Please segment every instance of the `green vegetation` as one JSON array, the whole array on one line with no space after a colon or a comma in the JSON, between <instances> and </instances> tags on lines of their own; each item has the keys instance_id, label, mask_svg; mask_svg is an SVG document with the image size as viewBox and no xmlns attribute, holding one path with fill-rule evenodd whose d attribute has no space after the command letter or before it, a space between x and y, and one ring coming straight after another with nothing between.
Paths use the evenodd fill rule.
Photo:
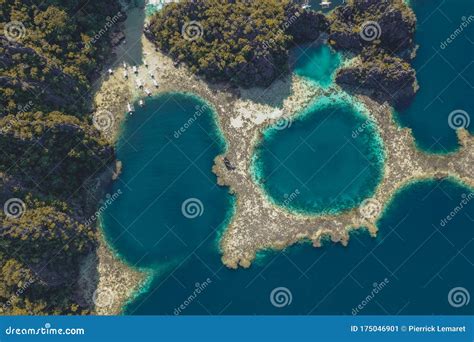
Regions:
<instances>
[{"instance_id":1,"label":"green vegetation","mask_svg":"<svg viewBox=\"0 0 474 342\"><path fill-rule=\"evenodd\" d=\"M411 67L410 62L414 55L415 48L414 37L416 25L416 18L412 10L401 0L350 0L347 4L336 9L330 16L331 25L330 26L329 43L335 50L346 51L359 56L355 63L339 70L336 76L336 82L348 90L367 95L378 101L383 102L387 101L396 108L403 108L410 103L418 89L415 70Z\"/></svg>"},{"instance_id":2,"label":"green vegetation","mask_svg":"<svg viewBox=\"0 0 474 342\"><path fill-rule=\"evenodd\" d=\"M150 39L155 42L158 48L172 56L175 60L187 64L192 72L205 76L208 80L216 82L223 81L246 87L255 86L266 86L288 71L288 50L291 44L314 40L327 28L327 21L322 14L311 11L305 11L298 5L289 0L236 1L198 0L193 2L187 1L168 5L152 17L147 34Z\"/></svg>"},{"instance_id":3,"label":"green vegetation","mask_svg":"<svg viewBox=\"0 0 474 342\"><path fill-rule=\"evenodd\" d=\"M78 282L80 261L95 251L97 234L94 226L87 226L85 218L90 216L97 206L97 200L91 197L86 185L94 182L114 159L113 148L104 141L97 130L91 125L89 92L91 83L97 76L105 57L110 51L109 31L97 36L110 19L120 13L118 1L102 2L82 0L28 2L17 0L0 0L0 171L0 237L0 314L77 314L90 312L93 303L82 298ZM22 216L13 217L5 211L4 204L11 198L19 198L25 205Z\"/></svg>"}]
</instances>

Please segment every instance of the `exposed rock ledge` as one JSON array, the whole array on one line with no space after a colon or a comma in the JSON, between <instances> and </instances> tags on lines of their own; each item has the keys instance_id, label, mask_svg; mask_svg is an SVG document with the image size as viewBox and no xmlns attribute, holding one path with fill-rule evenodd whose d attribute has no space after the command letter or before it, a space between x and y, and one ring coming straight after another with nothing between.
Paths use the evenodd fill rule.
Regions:
<instances>
[{"instance_id":1,"label":"exposed rock ledge","mask_svg":"<svg viewBox=\"0 0 474 342\"><path fill-rule=\"evenodd\" d=\"M250 174L250 166L254 148L263 129L283 116L291 117L311 102L316 96L325 94L298 77L293 76L274 82L269 89L231 90L218 86L211 86L190 73L184 68L175 68L171 59L154 50L153 46L145 39L141 39L149 67L139 66L138 77L147 81L149 71L154 72L161 87L152 90L154 94L172 91L189 92L198 95L213 105L218 117L218 123L227 141L228 149L225 155L216 157L214 169L220 185L227 185L237 198L236 212L221 241L222 260L228 267L249 266L259 250L267 248L281 249L305 238L312 239L314 246L319 246L324 235L330 236L333 241L348 244L349 230L367 226L374 236L377 230L375 223L381 209L370 211L374 214L368 218L362 216L357 208L336 216L305 216L291 213L270 203L259 186L254 183ZM420 178L453 176L474 187L474 182L470 169L474 162L474 139L464 131L459 131L462 147L458 153L450 155L427 155L416 149L410 130L399 128L393 120L390 107L386 105L382 106L366 97L358 96L370 111L371 119L376 123L385 144L386 161L383 179L376 191L372 203L386 204L401 185ZM123 69L119 67L113 75L104 80L97 99L97 110L108 110L116 115L114 128L108 134L115 137L126 110L126 102L144 94L134 87L134 76L125 81L122 76ZM228 159L235 170L226 168L224 156Z\"/></svg>"}]
</instances>

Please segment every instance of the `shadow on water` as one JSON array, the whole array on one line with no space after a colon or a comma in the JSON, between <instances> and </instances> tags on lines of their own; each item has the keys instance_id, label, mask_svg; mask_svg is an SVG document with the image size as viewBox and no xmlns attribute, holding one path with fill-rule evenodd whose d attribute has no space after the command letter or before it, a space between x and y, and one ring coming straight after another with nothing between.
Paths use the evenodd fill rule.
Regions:
<instances>
[{"instance_id":1,"label":"shadow on water","mask_svg":"<svg viewBox=\"0 0 474 342\"><path fill-rule=\"evenodd\" d=\"M472 99L474 95L474 65L473 61L474 51L474 2L467 0L454 0L450 1L436 0L411 0L410 4L417 17L416 42L419 46L413 65L416 71L420 88L413 102L409 108L398 113L398 121L403 125L412 128L414 136L419 147L426 151L440 153L453 151L459 148L455 128L462 126L474 134L474 103ZM450 114L458 110L456 117L459 121L449 120Z\"/></svg>"},{"instance_id":2,"label":"shadow on water","mask_svg":"<svg viewBox=\"0 0 474 342\"><path fill-rule=\"evenodd\" d=\"M130 65L138 65L142 63L143 57L143 48L141 40L146 16L144 6L145 0L131 0L127 12L127 18L124 24L125 26L124 32L125 36L125 41L116 48L116 63L120 64L125 62Z\"/></svg>"},{"instance_id":3,"label":"shadow on water","mask_svg":"<svg viewBox=\"0 0 474 342\"><path fill-rule=\"evenodd\" d=\"M253 102L271 106L275 108L281 108L285 99L289 97L292 93L292 83L291 76L287 76L273 82L271 86L267 88L254 88L244 89L240 88L240 96L242 100L248 100Z\"/></svg>"}]
</instances>

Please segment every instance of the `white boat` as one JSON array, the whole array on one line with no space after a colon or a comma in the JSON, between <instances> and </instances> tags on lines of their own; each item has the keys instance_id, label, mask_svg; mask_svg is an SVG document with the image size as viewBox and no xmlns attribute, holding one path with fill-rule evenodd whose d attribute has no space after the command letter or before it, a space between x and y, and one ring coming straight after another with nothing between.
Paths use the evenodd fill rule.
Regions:
<instances>
[{"instance_id":1,"label":"white boat","mask_svg":"<svg viewBox=\"0 0 474 342\"><path fill-rule=\"evenodd\" d=\"M138 70L136 66L134 66L132 67L133 73L137 74L138 72Z\"/></svg>"},{"instance_id":2,"label":"white boat","mask_svg":"<svg viewBox=\"0 0 474 342\"><path fill-rule=\"evenodd\" d=\"M139 106L142 107L144 106L144 102L141 98L139 101Z\"/></svg>"},{"instance_id":3,"label":"white boat","mask_svg":"<svg viewBox=\"0 0 474 342\"><path fill-rule=\"evenodd\" d=\"M151 96L151 91L149 89L145 88L144 90L147 95L147 96Z\"/></svg>"},{"instance_id":4,"label":"white boat","mask_svg":"<svg viewBox=\"0 0 474 342\"><path fill-rule=\"evenodd\" d=\"M320 6L323 8L327 8L331 5L331 1L323 1L325 0L321 1Z\"/></svg>"},{"instance_id":5,"label":"white boat","mask_svg":"<svg viewBox=\"0 0 474 342\"><path fill-rule=\"evenodd\" d=\"M113 70L109 68L108 71L109 75L112 75L113 74Z\"/></svg>"},{"instance_id":6,"label":"white boat","mask_svg":"<svg viewBox=\"0 0 474 342\"><path fill-rule=\"evenodd\" d=\"M124 69L127 69L127 65L124 61L123 64Z\"/></svg>"},{"instance_id":7,"label":"white boat","mask_svg":"<svg viewBox=\"0 0 474 342\"><path fill-rule=\"evenodd\" d=\"M129 114L132 115L135 110L133 106L129 103L127 103L127 106Z\"/></svg>"},{"instance_id":8,"label":"white boat","mask_svg":"<svg viewBox=\"0 0 474 342\"><path fill-rule=\"evenodd\" d=\"M136 79L136 82L137 88L142 88L143 86L143 84L140 79Z\"/></svg>"},{"instance_id":9,"label":"white boat","mask_svg":"<svg viewBox=\"0 0 474 342\"><path fill-rule=\"evenodd\" d=\"M159 86L157 81L154 79L152 79L152 81L155 87L158 87Z\"/></svg>"},{"instance_id":10,"label":"white boat","mask_svg":"<svg viewBox=\"0 0 474 342\"><path fill-rule=\"evenodd\" d=\"M128 79L128 71L126 70L125 69L123 74L125 79Z\"/></svg>"}]
</instances>

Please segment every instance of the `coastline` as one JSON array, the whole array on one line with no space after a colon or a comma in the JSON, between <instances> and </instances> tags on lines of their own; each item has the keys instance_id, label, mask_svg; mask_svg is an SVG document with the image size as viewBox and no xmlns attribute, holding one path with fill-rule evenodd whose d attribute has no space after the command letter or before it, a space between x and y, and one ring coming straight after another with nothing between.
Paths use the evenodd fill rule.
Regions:
<instances>
[{"instance_id":1,"label":"coastline","mask_svg":"<svg viewBox=\"0 0 474 342\"><path fill-rule=\"evenodd\" d=\"M470 167L474 162L474 139L464 130L458 131L461 147L457 153L446 155L429 155L417 150L410 128L402 128L394 121L391 108L387 105L381 105L364 96L355 97L367 110L382 140L385 153L385 161L382 179L376 188L374 196L366 203L376 207L369 210L369 215L361 215L362 208L356 208L334 215L311 216L289 212L271 203L251 176L251 163L255 147L261 139L262 131L282 118L290 119L305 108L319 96L328 96L334 91L341 91L337 86L329 89L316 88L311 82L298 76L290 75L273 83L269 89L238 89L220 85L211 85L191 73L184 67L175 67L172 60L160 52L142 35L143 55L149 66L138 65L138 77L145 82L152 96L167 92L190 93L200 97L212 106L216 114L216 123L226 142L226 149L224 153L216 157L213 171L217 176L219 185L229 187L229 191L235 195L233 214L218 236L223 263L230 268L249 267L259 250L280 250L298 242L308 240L317 248L328 238L347 246L351 230L366 228L373 237L377 232L376 222L383 210L399 189L410 182L431 178L453 177L470 186L474 187L474 181L470 173ZM117 141L122 123L126 117L127 102L132 103L147 95L135 87L135 77L129 67L129 79L123 79L124 67L118 66L112 75L105 77L95 97L96 112L105 111L113 114L113 126L103 135L113 143ZM135 270L115 259L117 270L126 267L135 289L143 283L143 278L136 277ZM99 266L99 271L103 277L103 289L115 280L106 277L107 269ZM149 71L154 73L160 88L152 87ZM110 251L104 251L103 266L110 262ZM224 157L231 162L236 170L227 170ZM120 296L121 308L129 299L125 295Z\"/></svg>"}]
</instances>

